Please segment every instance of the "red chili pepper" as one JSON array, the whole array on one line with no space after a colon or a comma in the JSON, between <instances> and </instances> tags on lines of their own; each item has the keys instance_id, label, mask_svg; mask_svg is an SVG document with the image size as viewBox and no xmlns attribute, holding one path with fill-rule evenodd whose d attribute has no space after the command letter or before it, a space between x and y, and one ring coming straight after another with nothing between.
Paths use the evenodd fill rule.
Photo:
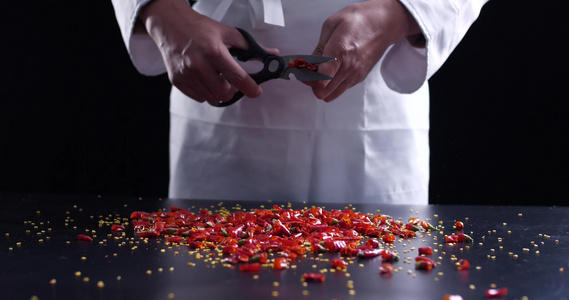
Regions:
<instances>
[{"instance_id":1,"label":"red chili pepper","mask_svg":"<svg viewBox=\"0 0 569 300\"><path fill-rule=\"evenodd\" d=\"M424 257L420 256L415 258L415 265L416 269L425 270L431 270L435 265L435 261L431 259Z\"/></svg>"},{"instance_id":2,"label":"red chili pepper","mask_svg":"<svg viewBox=\"0 0 569 300\"><path fill-rule=\"evenodd\" d=\"M382 254L381 255L384 261L397 261L399 258L399 256L390 250L384 250Z\"/></svg>"},{"instance_id":3,"label":"red chili pepper","mask_svg":"<svg viewBox=\"0 0 569 300\"><path fill-rule=\"evenodd\" d=\"M389 233L385 234L382 238L383 242L390 243L394 241L396 237L395 236L395 235Z\"/></svg>"},{"instance_id":4,"label":"red chili pepper","mask_svg":"<svg viewBox=\"0 0 569 300\"><path fill-rule=\"evenodd\" d=\"M457 233L459 234L454 234L445 236L445 239L447 243L468 242L467 243L473 242L473 239L469 236L465 234L461 233Z\"/></svg>"},{"instance_id":5,"label":"red chili pepper","mask_svg":"<svg viewBox=\"0 0 569 300\"><path fill-rule=\"evenodd\" d=\"M500 297L505 296L508 294L508 289L506 288L497 288L495 289L490 289L486 290L486 297L489 298L496 298Z\"/></svg>"},{"instance_id":6,"label":"red chili pepper","mask_svg":"<svg viewBox=\"0 0 569 300\"><path fill-rule=\"evenodd\" d=\"M443 300L463 300L462 296L458 295L456 295L446 294L443 298Z\"/></svg>"},{"instance_id":7,"label":"red chili pepper","mask_svg":"<svg viewBox=\"0 0 569 300\"><path fill-rule=\"evenodd\" d=\"M166 237L166 241L172 243L179 243L183 241L182 237L178 236L174 236L170 237Z\"/></svg>"},{"instance_id":8,"label":"red chili pepper","mask_svg":"<svg viewBox=\"0 0 569 300\"><path fill-rule=\"evenodd\" d=\"M408 219L408 224L413 225L417 225L419 224L421 220L419 218L415 217L412 217Z\"/></svg>"},{"instance_id":9,"label":"red chili pepper","mask_svg":"<svg viewBox=\"0 0 569 300\"><path fill-rule=\"evenodd\" d=\"M378 248L380 245L379 241L376 239L370 239L366 241L365 245L368 246L369 246L373 248Z\"/></svg>"},{"instance_id":10,"label":"red chili pepper","mask_svg":"<svg viewBox=\"0 0 569 300\"><path fill-rule=\"evenodd\" d=\"M253 263L243 263L239 265L239 270L242 272L256 272L260 271L261 267L261 264L257 262Z\"/></svg>"},{"instance_id":11,"label":"red chili pepper","mask_svg":"<svg viewBox=\"0 0 569 300\"><path fill-rule=\"evenodd\" d=\"M268 260L268 254L266 252L263 252L259 253L259 262L263 264L267 262Z\"/></svg>"},{"instance_id":12,"label":"red chili pepper","mask_svg":"<svg viewBox=\"0 0 569 300\"><path fill-rule=\"evenodd\" d=\"M170 211L173 212L179 211L183 209L182 208L174 206L170 206Z\"/></svg>"},{"instance_id":13,"label":"red chili pepper","mask_svg":"<svg viewBox=\"0 0 569 300\"><path fill-rule=\"evenodd\" d=\"M457 266L458 270L468 270L470 267L470 263L465 259L460 259L458 262Z\"/></svg>"},{"instance_id":14,"label":"red chili pepper","mask_svg":"<svg viewBox=\"0 0 569 300\"><path fill-rule=\"evenodd\" d=\"M461 221L457 221L455 224L455 229L458 230L463 230L464 226L464 225Z\"/></svg>"},{"instance_id":15,"label":"red chili pepper","mask_svg":"<svg viewBox=\"0 0 569 300\"><path fill-rule=\"evenodd\" d=\"M382 263L379 268L380 274L390 274L394 269L393 265L390 263Z\"/></svg>"},{"instance_id":16,"label":"red chili pepper","mask_svg":"<svg viewBox=\"0 0 569 300\"><path fill-rule=\"evenodd\" d=\"M420 247L419 249L418 247L418 252L421 256L421 254L426 255L432 255L433 253L433 251L431 247Z\"/></svg>"},{"instance_id":17,"label":"red chili pepper","mask_svg":"<svg viewBox=\"0 0 569 300\"><path fill-rule=\"evenodd\" d=\"M278 270L286 269L288 265L287 260L285 257L278 257L280 258L275 258L273 264L273 269Z\"/></svg>"},{"instance_id":18,"label":"red chili pepper","mask_svg":"<svg viewBox=\"0 0 569 300\"><path fill-rule=\"evenodd\" d=\"M305 68L309 70L317 70L317 66L309 63L305 60L301 58L298 58L293 61L291 60L289 63L289 67L300 68Z\"/></svg>"},{"instance_id":19,"label":"red chili pepper","mask_svg":"<svg viewBox=\"0 0 569 300\"><path fill-rule=\"evenodd\" d=\"M302 275L302 279L305 281L310 282L308 281L319 282L324 282L325 280L325 275L317 273L306 273Z\"/></svg>"},{"instance_id":20,"label":"red chili pepper","mask_svg":"<svg viewBox=\"0 0 569 300\"><path fill-rule=\"evenodd\" d=\"M415 264L416 269L423 270L431 270L434 266L435 265L431 262L427 261L417 261Z\"/></svg>"},{"instance_id":21,"label":"red chili pepper","mask_svg":"<svg viewBox=\"0 0 569 300\"><path fill-rule=\"evenodd\" d=\"M151 237L156 237L160 235L160 232L153 230L142 230L144 231L140 231L136 232L139 236L144 238Z\"/></svg>"},{"instance_id":22,"label":"red chili pepper","mask_svg":"<svg viewBox=\"0 0 569 300\"><path fill-rule=\"evenodd\" d=\"M115 224L114 223L111 227L112 232L113 231L117 231L121 232L125 230L125 227L121 225Z\"/></svg>"},{"instance_id":23,"label":"red chili pepper","mask_svg":"<svg viewBox=\"0 0 569 300\"><path fill-rule=\"evenodd\" d=\"M423 221L420 222L421 227L422 227L426 230L433 230L437 231L440 230L431 224L427 222Z\"/></svg>"},{"instance_id":24,"label":"red chili pepper","mask_svg":"<svg viewBox=\"0 0 569 300\"><path fill-rule=\"evenodd\" d=\"M236 252L237 248L238 250L238 245L236 244L231 244L233 245L228 245L224 247L223 246L222 253L225 254L230 254Z\"/></svg>"},{"instance_id":25,"label":"red chili pepper","mask_svg":"<svg viewBox=\"0 0 569 300\"><path fill-rule=\"evenodd\" d=\"M376 257L382 255L385 250L376 248L377 249L360 249L358 253L358 257L365 258L371 258Z\"/></svg>"},{"instance_id":26,"label":"red chili pepper","mask_svg":"<svg viewBox=\"0 0 569 300\"><path fill-rule=\"evenodd\" d=\"M94 240L91 237L84 234L80 234L77 236L78 240L91 242Z\"/></svg>"},{"instance_id":27,"label":"red chili pepper","mask_svg":"<svg viewBox=\"0 0 569 300\"><path fill-rule=\"evenodd\" d=\"M347 267L347 262L341 259L337 258L331 260L331 266L334 268L339 268L341 269Z\"/></svg>"}]
</instances>

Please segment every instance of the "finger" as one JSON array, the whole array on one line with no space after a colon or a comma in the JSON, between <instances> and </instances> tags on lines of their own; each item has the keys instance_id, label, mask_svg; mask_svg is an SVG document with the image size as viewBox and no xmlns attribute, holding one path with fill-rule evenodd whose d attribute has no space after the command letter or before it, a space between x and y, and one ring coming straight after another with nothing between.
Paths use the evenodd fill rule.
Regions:
<instances>
[{"instance_id":1,"label":"finger","mask_svg":"<svg viewBox=\"0 0 569 300\"><path fill-rule=\"evenodd\" d=\"M318 86L313 87L313 91L316 97L324 100L328 102L335 99L353 85L354 79L356 79L358 76L353 67L355 62L352 61L347 57L341 55L337 61L335 72L333 79L329 81L324 87Z\"/></svg>"},{"instance_id":2,"label":"finger","mask_svg":"<svg viewBox=\"0 0 569 300\"><path fill-rule=\"evenodd\" d=\"M275 55L279 55L280 51L278 48L273 48L267 47L261 44L259 44L264 50L271 54Z\"/></svg>"},{"instance_id":3,"label":"finger","mask_svg":"<svg viewBox=\"0 0 569 300\"><path fill-rule=\"evenodd\" d=\"M227 101L232 98L234 93L234 89L231 84L227 81L222 73L213 71L211 71L202 77L202 81L204 85L207 90L207 94L206 99L209 102L213 102L218 103Z\"/></svg>"},{"instance_id":4,"label":"finger","mask_svg":"<svg viewBox=\"0 0 569 300\"><path fill-rule=\"evenodd\" d=\"M317 55L321 56L328 52L326 46L328 45L337 26L337 23L332 16L324 22L321 31L320 37L316 47L313 52L313 55ZM338 60L334 60L329 62L318 65L318 72L332 77L336 74L341 64ZM322 81L318 81L302 82L305 84L314 88L323 88L327 86L330 82L330 80L324 80Z\"/></svg>"},{"instance_id":5,"label":"finger","mask_svg":"<svg viewBox=\"0 0 569 300\"><path fill-rule=\"evenodd\" d=\"M215 69L222 73L226 80L229 81L234 88L241 91L245 95L252 98L258 97L261 95L262 91L258 84L250 76L238 63L229 52L228 48L225 52L224 59L216 62ZM245 39L237 30L233 28L234 33L231 34L226 43L229 48L248 49L249 45Z\"/></svg>"},{"instance_id":6,"label":"finger","mask_svg":"<svg viewBox=\"0 0 569 300\"><path fill-rule=\"evenodd\" d=\"M334 89L324 97L321 99L326 102L330 102L336 99L340 96L347 90L353 86L354 85L350 82L352 81L344 80Z\"/></svg>"},{"instance_id":7,"label":"finger","mask_svg":"<svg viewBox=\"0 0 569 300\"><path fill-rule=\"evenodd\" d=\"M337 60L333 60L335 61L332 61L321 64L318 65L318 73L319 73L330 76L330 77L334 78L338 71L342 63ZM303 83L311 87L316 88L323 88L327 86L330 82L332 80L321 80L319 81L304 81Z\"/></svg>"},{"instance_id":8,"label":"finger","mask_svg":"<svg viewBox=\"0 0 569 300\"><path fill-rule=\"evenodd\" d=\"M337 25L333 18L329 18L323 23L319 40L315 49L313 52L313 55L323 55L324 51L324 50L330 39Z\"/></svg>"}]
</instances>

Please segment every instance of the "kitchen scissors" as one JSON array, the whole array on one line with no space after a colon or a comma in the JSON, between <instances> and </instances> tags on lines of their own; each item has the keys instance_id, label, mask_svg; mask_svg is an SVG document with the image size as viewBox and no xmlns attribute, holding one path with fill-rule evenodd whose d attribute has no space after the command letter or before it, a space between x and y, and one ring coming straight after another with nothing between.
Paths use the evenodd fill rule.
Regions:
<instances>
[{"instance_id":1,"label":"kitchen scissors","mask_svg":"<svg viewBox=\"0 0 569 300\"><path fill-rule=\"evenodd\" d=\"M312 55L296 55L280 56L269 53L262 48L247 31L237 28L246 40L248 42L249 48L245 50L244 49L230 48L230 53L239 60L244 62L253 59L257 59L263 61L263 68L258 72L250 75L258 85L269 80L279 78L289 80L292 73L296 79L302 81L311 81L330 80L332 77L307 68L292 65L298 58L309 64L314 65L334 60L336 58ZM216 107L225 107L233 104L240 100L244 95L241 91L237 91L231 100L212 105Z\"/></svg>"}]
</instances>

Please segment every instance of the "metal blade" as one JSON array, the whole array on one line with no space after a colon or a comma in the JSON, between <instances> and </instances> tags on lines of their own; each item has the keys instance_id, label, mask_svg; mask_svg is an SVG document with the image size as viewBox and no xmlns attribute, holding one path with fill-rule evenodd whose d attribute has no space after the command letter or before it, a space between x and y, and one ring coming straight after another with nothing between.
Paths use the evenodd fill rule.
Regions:
<instances>
[{"instance_id":1,"label":"metal blade","mask_svg":"<svg viewBox=\"0 0 569 300\"><path fill-rule=\"evenodd\" d=\"M282 56L283 60L288 64L290 60L294 61L296 59L304 59L307 63L314 64L318 64L328 62L336 59L337 58L321 56L313 55L289 55L287 56Z\"/></svg>"},{"instance_id":2,"label":"metal blade","mask_svg":"<svg viewBox=\"0 0 569 300\"><path fill-rule=\"evenodd\" d=\"M286 68L283 72L280 78L285 79L290 79L290 74L293 74L296 80L303 81L312 81L329 80L333 78L330 76L306 69L292 68Z\"/></svg>"}]
</instances>

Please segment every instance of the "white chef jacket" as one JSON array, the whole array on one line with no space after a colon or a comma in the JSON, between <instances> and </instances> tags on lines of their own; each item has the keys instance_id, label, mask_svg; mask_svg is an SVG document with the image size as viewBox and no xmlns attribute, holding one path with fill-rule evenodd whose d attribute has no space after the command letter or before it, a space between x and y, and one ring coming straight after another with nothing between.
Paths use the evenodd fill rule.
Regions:
<instances>
[{"instance_id":1,"label":"white chef jacket","mask_svg":"<svg viewBox=\"0 0 569 300\"><path fill-rule=\"evenodd\" d=\"M429 171L429 103L428 78L437 71L474 22L486 0L401 0L417 21L427 42L425 48L415 48L405 39L392 46L364 80L329 104L316 99L310 88L295 80L273 80L262 84L263 97L255 99L244 98L232 106L219 108L193 101L174 88L171 93L170 178L169 197L178 198L299 201L316 202L377 202L407 204L427 204ZM279 49L282 55L312 53L317 43L324 20L344 7L360 0L203 0L194 5L195 10L230 25L246 29L261 44ZM166 71L158 48L146 33L132 33L138 12L149 0L113 0L116 16L126 45L135 67L143 74L155 75Z\"/></svg>"}]
</instances>

